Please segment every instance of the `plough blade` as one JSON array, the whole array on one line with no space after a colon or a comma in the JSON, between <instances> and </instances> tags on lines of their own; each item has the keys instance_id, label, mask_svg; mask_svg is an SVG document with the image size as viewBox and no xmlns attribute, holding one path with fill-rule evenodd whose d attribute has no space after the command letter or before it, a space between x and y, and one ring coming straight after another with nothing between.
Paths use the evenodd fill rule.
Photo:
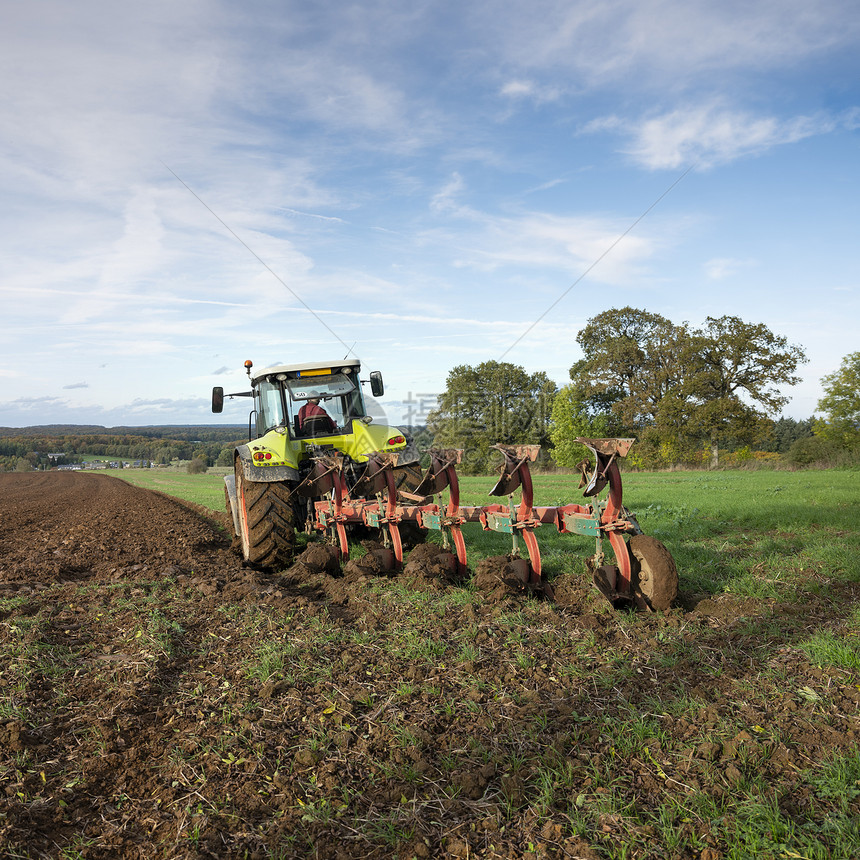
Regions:
<instances>
[{"instance_id":1,"label":"plough blade","mask_svg":"<svg viewBox=\"0 0 860 860\"><path fill-rule=\"evenodd\" d=\"M587 473L588 461L584 460L579 465L581 476L580 488L587 487L583 495L587 497L599 494L609 481L608 470L617 457L625 458L635 440L626 438L600 439L590 439L577 437L576 441L588 447L595 454L595 462L593 476L588 480Z\"/></svg>"},{"instance_id":2,"label":"plough blade","mask_svg":"<svg viewBox=\"0 0 860 860\"><path fill-rule=\"evenodd\" d=\"M335 486L336 476L341 475L343 470L343 456L339 453L328 453L314 458L312 470L296 488L295 492L305 498L317 498L332 492Z\"/></svg>"},{"instance_id":3,"label":"plough blade","mask_svg":"<svg viewBox=\"0 0 860 860\"><path fill-rule=\"evenodd\" d=\"M417 496L430 496L437 495L450 486L451 469L462 462L463 449L430 450L431 463L421 482L412 492Z\"/></svg>"},{"instance_id":4,"label":"plough blade","mask_svg":"<svg viewBox=\"0 0 860 860\"><path fill-rule=\"evenodd\" d=\"M511 495L522 485L523 475L529 472L527 462L535 462L541 447L537 445L509 446L498 444L492 447L503 454L504 461L501 467L501 476L494 488L488 494L492 496L500 496Z\"/></svg>"},{"instance_id":5,"label":"plough blade","mask_svg":"<svg viewBox=\"0 0 860 860\"><path fill-rule=\"evenodd\" d=\"M391 471L396 464L396 455L392 456L383 452L376 452L369 457L364 471L353 488L353 492L356 496L375 495L389 488Z\"/></svg>"}]
</instances>

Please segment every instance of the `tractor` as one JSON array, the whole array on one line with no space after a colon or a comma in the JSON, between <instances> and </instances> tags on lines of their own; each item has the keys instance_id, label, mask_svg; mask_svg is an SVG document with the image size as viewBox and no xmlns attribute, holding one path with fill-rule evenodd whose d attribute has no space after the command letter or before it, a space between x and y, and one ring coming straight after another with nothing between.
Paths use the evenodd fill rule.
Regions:
<instances>
[{"instance_id":1,"label":"tractor","mask_svg":"<svg viewBox=\"0 0 860 860\"><path fill-rule=\"evenodd\" d=\"M221 413L225 397L252 397L254 406L249 419L249 442L234 449L234 473L225 478L226 500L244 561L262 567L276 567L292 559L296 528L304 527L314 484L308 480L319 456L337 456L349 485L355 486L365 471L371 454L384 454L393 471L395 486L416 485L421 479L418 452L402 430L375 422L366 411L358 359L346 359L332 362L277 365L254 371L252 361L244 362L252 390L225 395L222 387L212 388L212 412ZM373 397L385 394L381 372L371 372L368 380Z\"/></svg>"}]
</instances>

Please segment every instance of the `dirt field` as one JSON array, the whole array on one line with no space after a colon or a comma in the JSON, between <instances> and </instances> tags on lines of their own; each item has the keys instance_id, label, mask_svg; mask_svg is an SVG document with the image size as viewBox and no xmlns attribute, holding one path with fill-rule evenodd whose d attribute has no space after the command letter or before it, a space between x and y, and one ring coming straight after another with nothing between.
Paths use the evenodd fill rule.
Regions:
<instances>
[{"instance_id":1,"label":"dirt field","mask_svg":"<svg viewBox=\"0 0 860 860\"><path fill-rule=\"evenodd\" d=\"M661 615L611 613L583 578L562 577L554 605L497 590L489 595L452 581L431 556L392 579L354 561L343 570L318 546L278 577L243 568L213 516L105 476L74 473L0 474L0 779L0 855L7 857L153 858L230 857L662 857L685 858L839 856L846 823L860 816L860 786L835 798L816 773L830 757L857 754L859 693L857 673L813 666L795 645L833 613L832 602L778 606L696 597L683 591L678 608ZM735 798L760 796L765 786L774 816L770 849L737 850L756 823L745 818ZM780 828L817 835L821 853L800 854ZM858 586L844 586L844 605L856 604ZM825 820L835 821L843 834L827 833Z\"/></svg>"}]
</instances>

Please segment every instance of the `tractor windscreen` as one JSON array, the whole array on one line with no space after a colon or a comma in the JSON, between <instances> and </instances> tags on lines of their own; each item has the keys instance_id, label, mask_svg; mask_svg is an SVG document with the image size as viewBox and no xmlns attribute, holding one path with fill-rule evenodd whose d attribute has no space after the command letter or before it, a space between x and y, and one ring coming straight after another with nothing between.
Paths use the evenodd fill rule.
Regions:
<instances>
[{"instance_id":1,"label":"tractor windscreen","mask_svg":"<svg viewBox=\"0 0 860 860\"><path fill-rule=\"evenodd\" d=\"M302 433L302 422L298 415L304 406L312 401L318 401L315 406L308 406L302 416L310 410L310 414L318 416L321 408L330 419L335 429L323 427L323 434L337 432L343 428L348 428L352 419L363 417L364 410L361 394L356 385L355 378L340 374L290 379L284 383L288 395L287 404L290 415L290 426L299 431L301 435L321 435L318 427L312 434Z\"/></svg>"}]
</instances>

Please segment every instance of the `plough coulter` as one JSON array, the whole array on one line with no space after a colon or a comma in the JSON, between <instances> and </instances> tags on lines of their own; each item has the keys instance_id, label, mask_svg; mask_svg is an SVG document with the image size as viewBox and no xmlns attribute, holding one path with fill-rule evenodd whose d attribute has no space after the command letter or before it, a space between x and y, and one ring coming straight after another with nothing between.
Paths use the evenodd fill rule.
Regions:
<instances>
[{"instance_id":1,"label":"plough coulter","mask_svg":"<svg viewBox=\"0 0 860 860\"><path fill-rule=\"evenodd\" d=\"M507 503L470 506L461 504L456 466L461 462L462 450L430 450L431 463L421 481L409 492L395 486L395 459L383 453L372 453L359 477L339 452L321 451L312 456L314 466L295 492L309 501L309 529L322 533L338 547L342 560L348 559L350 530L357 526L382 530L388 567L396 568L403 564L403 533L441 532L443 546L451 552L451 567L463 576L467 571L467 552L462 527L466 523L479 523L484 530L509 534L513 546L509 559L524 590L552 598L554 592L543 571L537 532L547 526L560 533L592 537L596 543L596 552L587 562L598 590L617 607L631 604L645 611L668 609L677 594L678 576L673 559L662 543L643 534L634 516L623 506L621 477L617 461L629 452L633 439L577 439L595 454L595 465L589 470L587 460L580 464L586 503L549 507L535 506L530 466L539 453L539 446L494 446L503 456L500 477L488 495L509 498ZM602 548L607 539L615 561L609 564ZM525 546L527 558L520 554L520 544ZM607 487L609 491L602 500L599 495Z\"/></svg>"}]
</instances>

